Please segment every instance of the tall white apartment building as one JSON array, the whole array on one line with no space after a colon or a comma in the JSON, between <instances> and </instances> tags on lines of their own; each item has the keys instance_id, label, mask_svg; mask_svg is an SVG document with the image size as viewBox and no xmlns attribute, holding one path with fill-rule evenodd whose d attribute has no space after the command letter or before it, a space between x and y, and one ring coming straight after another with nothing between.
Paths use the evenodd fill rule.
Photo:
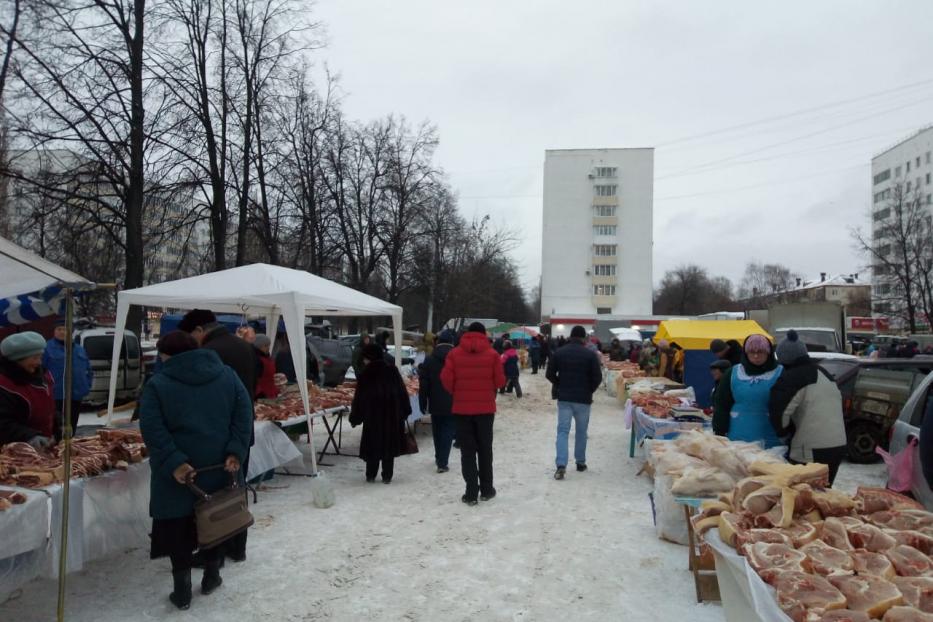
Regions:
<instances>
[{"instance_id":1,"label":"tall white apartment building","mask_svg":"<svg viewBox=\"0 0 933 622\"><path fill-rule=\"evenodd\" d=\"M933 211L933 126L921 130L876 156L872 160L872 243L879 253L892 252L890 241L885 239L883 229L885 222L892 216L892 200L895 196L895 188L899 186L903 197L910 200L916 197L929 209ZM891 301L893 284L883 265L876 261L872 271L872 287L873 313L883 315L894 311Z\"/></svg>"},{"instance_id":2,"label":"tall white apartment building","mask_svg":"<svg viewBox=\"0 0 933 622\"><path fill-rule=\"evenodd\" d=\"M600 315L629 316L652 314L653 186L653 148L616 149L591 149L549 150L545 151L543 210L543 248L541 290L542 320L585 319Z\"/></svg>"}]
</instances>

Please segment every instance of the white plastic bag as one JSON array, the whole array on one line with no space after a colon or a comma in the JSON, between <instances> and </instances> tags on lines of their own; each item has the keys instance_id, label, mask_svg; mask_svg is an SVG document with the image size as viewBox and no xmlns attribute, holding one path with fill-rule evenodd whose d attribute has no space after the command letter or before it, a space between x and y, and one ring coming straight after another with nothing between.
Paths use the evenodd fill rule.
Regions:
<instances>
[{"instance_id":1,"label":"white plastic bag","mask_svg":"<svg viewBox=\"0 0 933 622\"><path fill-rule=\"evenodd\" d=\"M317 507L322 509L332 507L335 503L335 493L332 484L323 471L319 471L311 476L311 487L313 500L313 504Z\"/></svg>"},{"instance_id":2,"label":"white plastic bag","mask_svg":"<svg viewBox=\"0 0 933 622\"><path fill-rule=\"evenodd\" d=\"M672 483L671 477L657 472L654 482L654 491L653 495L655 512L656 532L659 538L683 545L688 545L688 530L683 507L675 502L674 496L671 491Z\"/></svg>"}]
</instances>

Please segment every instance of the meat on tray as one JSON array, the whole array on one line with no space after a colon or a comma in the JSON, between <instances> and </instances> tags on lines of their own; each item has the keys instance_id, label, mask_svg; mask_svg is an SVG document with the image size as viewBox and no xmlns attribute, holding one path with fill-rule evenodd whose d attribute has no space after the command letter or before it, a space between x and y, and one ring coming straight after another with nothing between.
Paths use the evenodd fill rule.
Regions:
<instances>
[{"instance_id":1,"label":"meat on tray","mask_svg":"<svg viewBox=\"0 0 933 622\"><path fill-rule=\"evenodd\" d=\"M649 416L655 418L667 418L672 407L682 404L680 398L654 394L638 393L631 396L633 405L642 409Z\"/></svg>"},{"instance_id":2,"label":"meat on tray","mask_svg":"<svg viewBox=\"0 0 933 622\"><path fill-rule=\"evenodd\" d=\"M831 583L825 577L794 571L776 573L771 582L776 591L778 603L781 609L796 622L807 622L811 620L819 620L825 612L846 607L846 597Z\"/></svg>"},{"instance_id":3,"label":"meat on tray","mask_svg":"<svg viewBox=\"0 0 933 622\"><path fill-rule=\"evenodd\" d=\"M909 606L916 608L927 613L933 613L933 578L929 577L895 577L890 580L896 585L903 595L906 602Z\"/></svg>"},{"instance_id":4,"label":"meat on tray","mask_svg":"<svg viewBox=\"0 0 933 622\"><path fill-rule=\"evenodd\" d=\"M112 469L127 469L130 463L141 462L148 454L139 430L124 430L102 429L94 436L72 439L71 464L71 477L88 477L98 475ZM44 487L64 480L64 444L59 444L39 452L26 443L9 443L0 448L0 483L28 488Z\"/></svg>"},{"instance_id":5,"label":"meat on tray","mask_svg":"<svg viewBox=\"0 0 933 622\"><path fill-rule=\"evenodd\" d=\"M864 576L837 576L829 577L829 581L846 597L847 607L854 610L863 611L873 618L880 618L891 607L904 604L904 597L895 584L877 576L866 575Z\"/></svg>"},{"instance_id":6,"label":"meat on tray","mask_svg":"<svg viewBox=\"0 0 933 622\"><path fill-rule=\"evenodd\" d=\"M882 622L933 622L933 614L925 613L914 608L902 606L896 606L888 610L883 617Z\"/></svg>"}]
</instances>

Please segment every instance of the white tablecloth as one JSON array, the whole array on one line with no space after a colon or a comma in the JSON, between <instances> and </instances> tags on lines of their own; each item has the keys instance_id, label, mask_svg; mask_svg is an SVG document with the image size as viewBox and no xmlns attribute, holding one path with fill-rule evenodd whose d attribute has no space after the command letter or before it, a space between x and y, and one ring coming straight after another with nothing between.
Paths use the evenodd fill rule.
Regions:
<instances>
[{"instance_id":1,"label":"white tablecloth","mask_svg":"<svg viewBox=\"0 0 933 622\"><path fill-rule=\"evenodd\" d=\"M0 531L3 535L0 539L0 559L8 558L43 546L48 536L50 509L51 504L49 496L43 492L0 486L0 490L16 490L27 497L26 503L14 506L10 509L0 513Z\"/></svg>"},{"instance_id":2,"label":"white tablecloth","mask_svg":"<svg viewBox=\"0 0 933 622\"><path fill-rule=\"evenodd\" d=\"M70 488L67 573L79 571L89 562L129 548L148 545L151 522L148 515L149 489L149 460L130 466L127 471L111 471L97 477L72 480ZM61 547L61 528L64 494L61 484L28 493L45 501L28 503L30 516L42 525L42 540L37 538L38 527L30 525L24 532L22 522L0 515L0 543L23 539L23 546L0 549L0 599L38 575L57 579L59 554ZM33 547L23 551L26 540ZM20 548L18 553L6 554Z\"/></svg>"},{"instance_id":3,"label":"white tablecloth","mask_svg":"<svg viewBox=\"0 0 933 622\"><path fill-rule=\"evenodd\" d=\"M721 540L717 530L710 530L705 537L707 542L713 551L722 604L727 622L793 622L778 606L773 588L767 585L750 566L745 558Z\"/></svg>"},{"instance_id":4,"label":"white tablecloth","mask_svg":"<svg viewBox=\"0 0 933 622\"><path fill-rule=\"evenodd\" d=\"M257 421L254 426L255 434L255 443L250 451L250 458L247 479L252 479L266 472L303 458L302 454L284 431L272 422L266 421Z\"/></svg>"}]
</instances>

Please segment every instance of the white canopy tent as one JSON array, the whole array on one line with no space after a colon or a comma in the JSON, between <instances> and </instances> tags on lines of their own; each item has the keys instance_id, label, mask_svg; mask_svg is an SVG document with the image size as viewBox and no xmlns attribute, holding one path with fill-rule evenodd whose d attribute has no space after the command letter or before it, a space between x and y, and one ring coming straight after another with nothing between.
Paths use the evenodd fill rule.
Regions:
<instances>
[{"instance_id":1,"label":"white canopy tent","mask_svg":"<svg viewBox=\"0 0 933 622\"><path fill-rule=\"evenodd\" d=\"M608 329L613 336L621 341L627 341L640 342L644 340L640 332L636 329L624 327L614 328Z\"/></svg>"},{"instance_id":2,"label":"white canopy tent","mask_svg":"<svg viewBox=\"0 0 933 622\"><path fill-rule=\"evenodd\" d=\"M307 272L266 264L253 264L197 276L119 292L116 320L116 334L120 334L125 327L129 306L134 305L187 309L200 308L222 313L246 313L265 316L268 337L274 339L280 317L284 318L285 325L305 414L308 419L309 437L311 442L310 407L306 379L307 367L304 322L306 316L392 316L396 344L401 343L402 308ZM108 402L108 420L112 415L115 395L121 340L114 339ZM395 349L396 365L400 364L400 349Z\"/></svg>"}]
</instances>

